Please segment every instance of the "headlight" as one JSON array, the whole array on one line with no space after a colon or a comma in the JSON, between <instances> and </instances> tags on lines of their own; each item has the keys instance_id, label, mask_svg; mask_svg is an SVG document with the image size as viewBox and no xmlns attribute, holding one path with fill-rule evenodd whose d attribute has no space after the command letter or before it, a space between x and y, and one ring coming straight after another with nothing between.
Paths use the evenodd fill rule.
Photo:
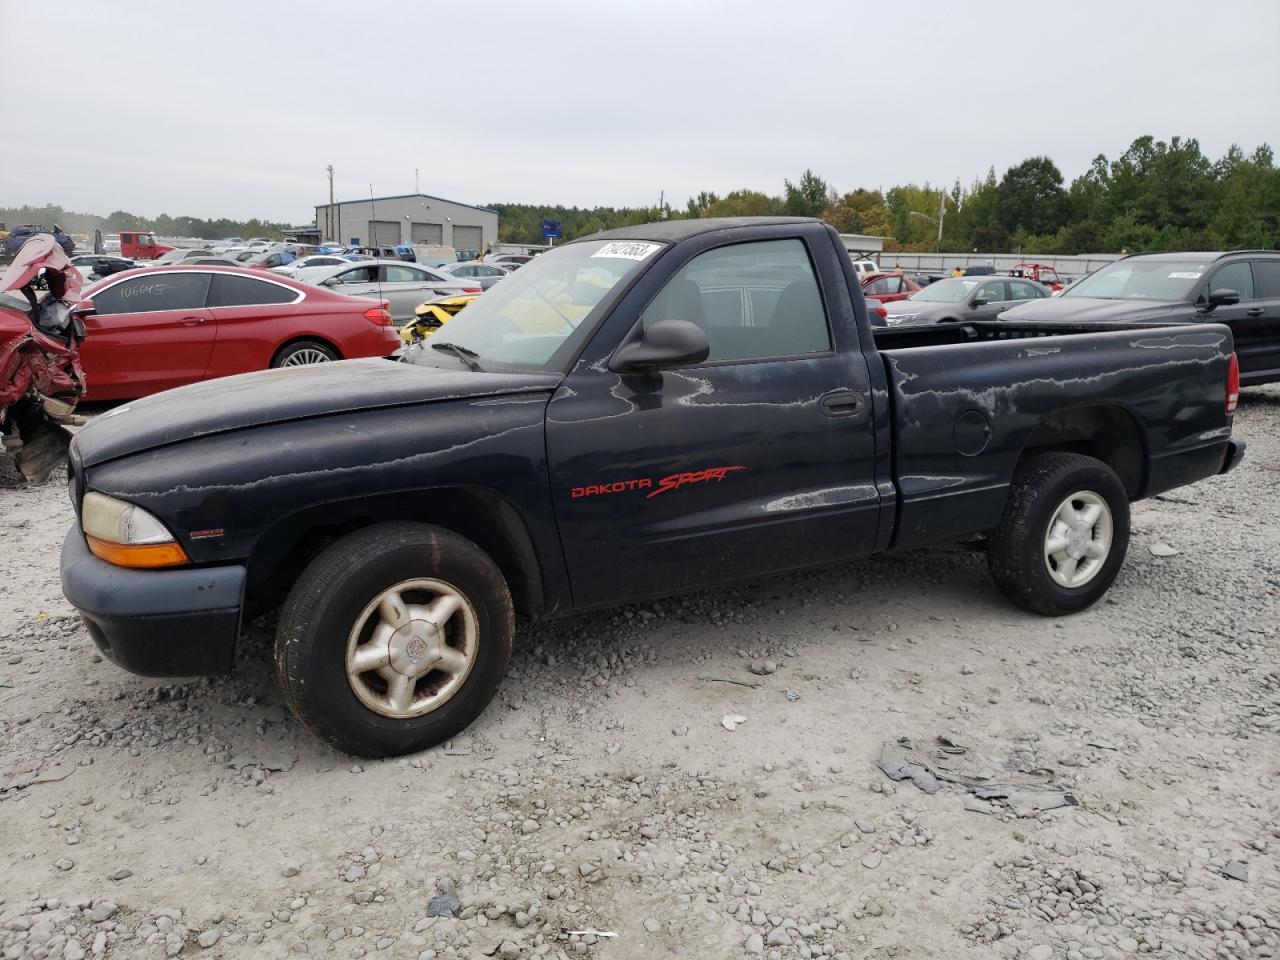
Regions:
<instances>
[{"instance_id":1,"label":"headlight","mask_svg":"<svg viewBox=\"0 0 1280 960\"><path fill-rule=\"evenodd\" d=\"M95 492L89 492L84 497L81 508L81 526L90 550L101 559L120 566L149 568L175 566L189 563L188 558L181 546L160 521L138 506Z\"/></svg>"}]
</instances>

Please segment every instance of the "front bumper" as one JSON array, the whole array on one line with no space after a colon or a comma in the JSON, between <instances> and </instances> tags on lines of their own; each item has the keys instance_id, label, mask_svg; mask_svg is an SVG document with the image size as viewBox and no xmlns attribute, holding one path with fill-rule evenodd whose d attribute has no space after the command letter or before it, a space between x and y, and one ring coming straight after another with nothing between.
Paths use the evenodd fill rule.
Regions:
<instances>
[{"instance_id":1,"label":"front bumper","mask_svg":"<svg viewBox=\"0 0 1280 960\"><path fill-rule=\"evenodd\" d=\"M1233 439L1228 441L1227 448L1220 474L1224 474L1229 472L1235 468L1242 460L1247 446L1246 441Z\"/></svg>"},{"instance_id":2,"label":"front bumper","mask_svg":"<svg viewBox=\"0 0 1280 960\"><path fill-rule=\"evenodd\" d=\"M110 661L135 674L159 677L196 676L227 673L231 670L239 629L246 568L238 564L195 569L133 570L108 563L91 554L78 527L73 526L63 543L60 566L63 593L81 615L95 644Z\"/></svg>"}]
</instances>

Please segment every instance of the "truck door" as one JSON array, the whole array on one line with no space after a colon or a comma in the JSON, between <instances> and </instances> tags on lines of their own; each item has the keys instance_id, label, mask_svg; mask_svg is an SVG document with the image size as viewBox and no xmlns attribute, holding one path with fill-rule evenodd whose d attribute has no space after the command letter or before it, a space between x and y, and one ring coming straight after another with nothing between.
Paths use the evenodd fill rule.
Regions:
<instances>
[{"instance_id":1,"label":"truck door","mask_svg":"<svg viewBox=\"0 0 1280 960\"><path fill-rule=\"evenodd\" d=\"M548 406L547 440L553 499L576 606L659 595L720 581L870 553L876 538L878 511L868 373L857 343L851 295L833 245L823 228L791 226L792 236L717 246L712 234L691 245L684 261L663 262L654 272L667 278L659 290L641 283L617 307ZM646 376L611 373L607 356L626 331L667 318L690 320L706 332L712 352L705 363Z\"/></svg>"}]
</instances>

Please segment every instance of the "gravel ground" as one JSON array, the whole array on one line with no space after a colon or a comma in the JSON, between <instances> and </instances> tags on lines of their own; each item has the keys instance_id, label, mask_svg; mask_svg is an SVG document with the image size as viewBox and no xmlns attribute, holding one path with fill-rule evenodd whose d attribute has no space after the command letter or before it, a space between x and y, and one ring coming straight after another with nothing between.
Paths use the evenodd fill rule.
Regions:
<instances>
[{"instance_id":1,"label":"gravel ground","mask_svg":"<svg viewBox=\"0 0 1280 960\"><path fill-rule=\"evenodd\" d=\"M1130 558L1107 600L1089 612L1053 622L1016 610L998 597L977 554L941 549L844 565L523 629L511 674L496 702L462 739L408 759L356 763L307 735L288 715L274 686L264 630L252 637L236 677L159 685L102 662L57 587L57 551L73 513L59 484L0 492L0 957L325 956L350 957L851 957L1273 957L1280 953L1280 680L1277 662L1280 579L1280 389L1247 391L1235 427L1251 448L1240 470L1135 506ZM920 754L943 750L937 768L1059 788L1075 803L1039 812L976 799L952 782L931 794L878 770L882 747L903 738ZM725 715L746 717L730 732Z\"/></svg>"}]
</instances>

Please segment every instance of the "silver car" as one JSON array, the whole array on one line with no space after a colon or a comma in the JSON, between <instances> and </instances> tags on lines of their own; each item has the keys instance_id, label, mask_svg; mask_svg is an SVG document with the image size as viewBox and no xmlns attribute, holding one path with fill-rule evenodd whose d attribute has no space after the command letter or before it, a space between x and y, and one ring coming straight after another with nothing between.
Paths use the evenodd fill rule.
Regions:
<instances>
[{"instance_id":1,"label":"silver car","mask_svg":"<svg viewBox=\"0 0 1280 960\"><path fill-rule=\"evenodd\" d=\"M274 272L288 276L297 276L300 270L342 266L353 262L341 256L326 254L314 254L299 258L288 264L271 268Z\"/></svg>"},{"instance_id":2,"label":"silver car","mask_svg":"<svg viewBox=\"0 0 1280 960\"><path fill-rule=\"evenodd\" d=\"M508 271L496 265L475 261L466 261L444 264L437 268L439 272L445 273L454 278L469 280L474 280L486 291L492 286L507 275Z\"/></svg>"},{"instance_id":3,"label":"silver car","mask_svg":"<svg viewBox=\"0 0 1280 960\"><path fill-rule=\"evenodd\" d=\"M201 248L191 248L183 249L179 248L169 251L152 261L152 265L172 265L184 262L191 259L213 255L210 250Z\"/></svg>"},{"instance_id":4,"label":"silver car","mask_svg":"<svg viewBox=\"0 0 1280 960\"><path fill-rule=\"evenodd\" d=\"M451 277L418 265L396 260L368 260L336 266L301 269L295 275L296 280L328 287L342 293L387 301L394 319L402 324L415 318L415 307L427 300L439 297L481 292L482 288L476 280Z\"/></svg>"}]
</instances>

